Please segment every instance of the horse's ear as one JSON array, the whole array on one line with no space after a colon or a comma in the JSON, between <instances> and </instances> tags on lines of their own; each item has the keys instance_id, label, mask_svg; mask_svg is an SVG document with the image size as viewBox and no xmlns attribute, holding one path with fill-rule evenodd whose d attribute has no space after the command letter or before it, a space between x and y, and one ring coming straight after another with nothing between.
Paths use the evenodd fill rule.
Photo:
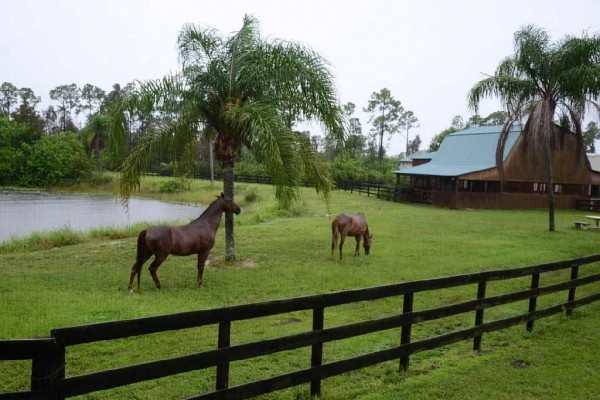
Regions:
<instances>
[{"instance_id":1,"label":"horse's ear","mask_svg":"<svg viewBox=\"0 0 600 400\"><path fill-rule=\"evenodd\" d=\"M225 197L223 192L221 192L221 196L220 197L224 198Z\"/></svg>"}]
</instances>

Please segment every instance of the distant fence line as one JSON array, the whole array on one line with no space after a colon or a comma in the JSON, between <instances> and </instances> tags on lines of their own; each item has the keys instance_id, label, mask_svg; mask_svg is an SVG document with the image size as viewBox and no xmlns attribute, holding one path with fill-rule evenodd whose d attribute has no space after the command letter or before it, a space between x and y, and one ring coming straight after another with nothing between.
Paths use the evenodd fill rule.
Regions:
<instances>
[{"instance_id":1,"label":"distant fence line","mask_svg":"<svg viewBox=\"0 0 600 400\"><path fill-rule=\"evenodd\" d=\"M411 354L473 339L473 350L480 349L483 334L522 324L531 332L535 320L566 311L567 316L576 308L600 300L600 288L594 287L576 299L576 288L600 281L598 266L600 254L580 258L520 268L489 271L359 289L273 301L128 320L92 324L52 330L49 338L0 341L0 360L32 360L30 391L0 394L0 399L62 399L196 370L216 367L215 390L189 399L245 399L310 382L310 395L320 395L323 379L387 361L398 360L400 368L407 370ZM99 341L119 339L168 331L198 327L207 325L218 325L216 349L178 357L74 376L65 376L66 360L66 347ZM229 387L229 369L231 363L304 347L311 347L310 367L233 387ZM233 322L308 310L312 311L312 330L282 337L240 344L231 344L231 330ZM402 312L396 315L325 328L325 309L341 305L402 296ZM389 348L334 361L323 363L323 344L391 329L398 329L399 344ZM422 292L467 286L476 285L477 289L470 300L423 310L415 310L413 306L416 295ZM413 324L474 312L474 325L431 337L412 341L411 335ZM487 296L486 292L489 282L531 277L528 289ZM485 309L523 301L528 311L511 317L485 322ZM536 302L540 296L565 293L564 301L539 309ZM562 270L569 270L568 278L551 273L552 282L541 286L541 275ZM580 276L582 266L586 266L585 276Z\"/></svg>"},{"instance_id":2,"label":"distant fence line","mask_svg":"<svg viewBox=\"0 0 600 400\"><path fill-rule=\"evenodd\" d=\"M366 194L368 197L375 196L379 199L398 202L403 201L407 201L410 188L403 186L381 183L350 180L336 180L335 185L339 190L350 191L351 193L356 192L360 194ZM234 178L236 182L253 183L268 184L272 184L272 179L266 176L243 174L235 174ZM194 171L194 179L210 180L211 176L210 171ZM156 176L166 176L171 177L174 175L169 172L163 172L156 170L147 171L145 175ZM212 177L216 180L222 180L223 176L222 172L215 172ZM310 183L307 181L303 181L303 186L309 187Z\"/></svg>"}]
</instances>

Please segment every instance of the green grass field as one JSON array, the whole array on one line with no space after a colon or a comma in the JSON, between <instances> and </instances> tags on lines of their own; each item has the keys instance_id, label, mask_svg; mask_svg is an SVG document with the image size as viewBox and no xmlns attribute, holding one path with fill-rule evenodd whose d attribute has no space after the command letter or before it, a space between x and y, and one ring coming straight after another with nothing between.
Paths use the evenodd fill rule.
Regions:
<instances>
[{"instance_id":1,"label":"green grass field","mask_svg":"<svg viewBox=\"0 0 600 400\"><path fill-rule=\"evenodd\" d=\"M236 199L243 209L236 221L236 263L224 263L224 228L219 229L217 241L204 274L205 289L196 288L196 257L171 257L157 270L164 289L157 292L145 267L142 272L141 294L130 295L126 287L135 255L136 234L144 224L127 229L107 229L85 234L65 232L0 245L0 339L44 337L54 328L249 303L495 269L520 267L599 253L600 232L574 230L571 221L585 219L585 213L560 209L556 216L557 232L548 232L547 211L496 211L450 210L388 202L344 192L334 192L329 209L311 189L301 189L301 201L289 212L277 210L272 187L240 184L236 186ZM537 321L532 334L520 326L483 336L482 352L473 352L469 341L414 355L408 373L398 373L398 362L390 362L325 380L322 393L325 399L593 399L600 393L600 374L596 367L600 346L598 337L600 304L594 304L575 310L571 318L561 315ZM208 327L71 347L67 353L67 376L208 350L216 347L216 327ZM83 396L87 399L180 399L213 389L214 369L175 376ZM348 241L344 249L345 260L331 260L331 221L337 213L364 211L374 238L370 256L351 257L355 240ZM302 349L231 364L230 386L310 366L310 349ZM311 329L311 313L296 313L232 324L232 345ZM324 362L394 346L399 342L399 331L388 331L324 345ZM401 309L401 299L361 303L326 310L326 327L391 315ZM154 178L143 181L141 196L205 205L221 191L220 186L194 180L191 192L158 193L160 179ZM28 389L30 362L0 362L0 392ZM477 288L469 287L416 295L415 310L474 298ZM473 315L466 315L414 326L413 338L426 337L473 325ZM308 399L308 384L265 396L269 399ZM526 302L493 310L488 317L504 317L527 310ZM488 287L489 293L527 288L528 280Z\"/></svg>"}]
</instances>

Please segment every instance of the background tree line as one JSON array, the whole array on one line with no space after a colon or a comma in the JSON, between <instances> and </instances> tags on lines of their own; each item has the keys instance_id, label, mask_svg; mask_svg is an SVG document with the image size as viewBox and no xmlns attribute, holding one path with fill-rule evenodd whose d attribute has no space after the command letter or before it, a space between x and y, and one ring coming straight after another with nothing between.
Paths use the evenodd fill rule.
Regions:
<instances>
[{"instance_id":1,"label":"background tree line","mask_svg":"<svg viewBox=\"0 0 600 400\"><path fill-rule=\"evenodd\" d=\"M125 129L122 135L111 134L115 122L112 118L112 111L118 106L135 97L139 90L135 83L127 83L124 87L117 83L108 92L92 84L79 87L74 83L57 86L48 93L53 103L46 108L39 110L41 99L30 87L19 88L9 82L4 82L0 87L0 117L5 119L3 129L12 128L11 139L7 141L15 150L11 154L20 154L27 159L33 156L24 150L24 145L31 145L47 136L70 132L69 138L79 140L90 165L80 176L86 175L89 169L116 170L139 140L150 133L159 130L174 120L177 110L165 106L158 110L147 107L138 102L135 107L131 105L123 111ZM388 89L384 88L377 92L373 92L362 111L369 113L369 131L365 135L360 119L355 116L356 105L350 102L342 105L342 112L346 120L346 140L341 140L330 133L323 136L306 131L299 132L309 140L315 152L325 159L332 170L333 178L374 181L393 181L392 170L396 169L398 158L418 151L422 141L418 135L410 139L410 130L419 126L417 117L394 98ZM24 185L36 182L43 185L38 178L17 179L8 177L23 176L23 168L18 166L7 157L0 159L5 171L21 171L6 174L0 183L4 185ZM236 172L263 175L265 171L252 154L242 146ZM196 155L195 166L199 170L209 169L209 142L199 135L194 147L191 152ZM177 165L173 163L169 154L159 151L151 156L150 168L166 173L176 173ZM395 156L388 156L387 151L391 139L396 133L406 138L406 150ZM67 135L61 135L63 141Z\"/></svg>"},{"instance_id":2,"label":"background tree line","mask_svg":"<svg viewBox=\"0 0 600 400\"><path fill-rule=\"evenodd\" d=\"M60 85L50 91L49 95L53 103L43 110L37 110L41 100L30 87L18 88L9 82L4 82L0 87L0 118L5 118L0 126L2 133L0 157L0 185L43 186L86 176L90 170L115 170L143 136L169 123L174 117L176 110L152 111L143 107L131 107L123 111L127 128L123 137L111 137L111 109L136 95L138 88L135 83L116 84L107 92L91 83L79 88L76 84ZM405 109L400 101L395 99L386 87L373 93L362 110L369 114L368 131L364 134L361 120L356 116L357 106L352 101L342 105L342 112L346 119L346 137L343 142L330 135L313 134L309 131L298 132L307 137L315 151L327 161L335 180L352 180L382 182L393 182L398 159L419 151L422 143L419 135L410 136L411 130L419 127L418 117L411 111ZM32 146L42 139L38 146L57 145L63 141L65 150L77 152L62 160L72 160L78 168L69 167L70 172L38 174L41 164L34 169L25 166L44 162L34 159L39 150L32 152ZM506 111L497 111L483 117L475 113L466 120L458 114L454 117L449 126L431 139L427 151L436 151L446 136L463 129L479 126L502 125L507 117ZM264 169L248 149L242 148L235 172L242 174L265 175ZM202 171L209 170L209 143L200 136L193 151L196 155L195 168ZM159 152L151 156L150 168L165 173L176 173L177 165L172 163L168 153ZM591 120L584 131L584 142L587 152L596 153L595 140L600 139L600 128ZM404 151L396 155L388 155L387 151L392 135L400 135L407 140ZM58 133L64 133L58 138L45 138ZM61 164L53 159L52 164L56 169ZM84 151L79 151L74 142L79 143Z\"/></svg>"}]
</instances>

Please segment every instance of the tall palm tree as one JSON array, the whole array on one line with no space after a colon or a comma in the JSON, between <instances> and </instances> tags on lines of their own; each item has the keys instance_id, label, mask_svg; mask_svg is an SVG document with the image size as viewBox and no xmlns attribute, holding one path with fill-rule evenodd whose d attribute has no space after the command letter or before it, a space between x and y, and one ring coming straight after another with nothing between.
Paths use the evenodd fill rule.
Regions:
<instances>
[{"instance_id":1,"label":"tall palm tree","mask_svg":"<svg viewBox=\"0 0 600 400\"><path fill-rule=\"evenodd\" d=\"M100 151L107 146L109 132L111 124L110 117L104 114L97 114L89 119L88 123L80 132L81 135L87 148L93 151L96 162L98 162L100 158Z\"/></svg>"},{"instance_id":2,"label":"tall palm tree","mask_svg":"<svg viewBox=\"0 0 600 400\"><path fill-rule=\"evenodd\" d=\"M268 41L260 37L257 20L250 16L245 16L241 30L223 38L214 30L189 24L184 26L178 37L179 58L182 68L181 72L153 81L142 83L138 95L129 101L142 108L151 107L169 111L174 117L160 129L144 136L123 163L120 178L120 192L125 201L139 184L139 177L149 159L149 153L160 147L169 149L174 160L182 166L191 167L194 155L194 147L199 133L213 140L214 156L223 168L223 192L230 198L234 197L234 164L242 146L247 147L262 164L274 183L276 196L281 207L289 207L297 198L302 177L310 180L325 200L329 199L332 181L326 164L313 149L306 136L293 132L293 123L300 120L321 122L322 126L342 141L344 137L343 119L332 75L326 60L310 49L300 44L278 40ZM225 220L226 241L226 259L235 259L232 213L226 213ZM127 127L122 125L114 130L115 137Z\"/></svg>"},{"instance_id":3,"label":"tall palm tree","mask_svg":"<svg viewBox=\"0 0 600 400\"><path fill-rule=\"evenodd\" d=\"M549 231L555 231L554 204L553 156L555 147L553 130L556 123L567 121L579 140L578 152L580 157L584 155L581 123L589 106L600 114L598 99L600 92L600 36L584 34L581 38L568 36L557 42L552 42L545 30L528 24L514 34L515 54L502 60L494 74L476 83L468 94L469 106L477 112L479 103L483 98L496 96L501 100L508 114L500 136L496 153L497 166L503 181L503 157L506 140L511 126L524 116L528 115L523 131L524 142L530 156L537 152L543 155L541 160L546 176L549 213Z\"/></svg>"}]
</instances>

